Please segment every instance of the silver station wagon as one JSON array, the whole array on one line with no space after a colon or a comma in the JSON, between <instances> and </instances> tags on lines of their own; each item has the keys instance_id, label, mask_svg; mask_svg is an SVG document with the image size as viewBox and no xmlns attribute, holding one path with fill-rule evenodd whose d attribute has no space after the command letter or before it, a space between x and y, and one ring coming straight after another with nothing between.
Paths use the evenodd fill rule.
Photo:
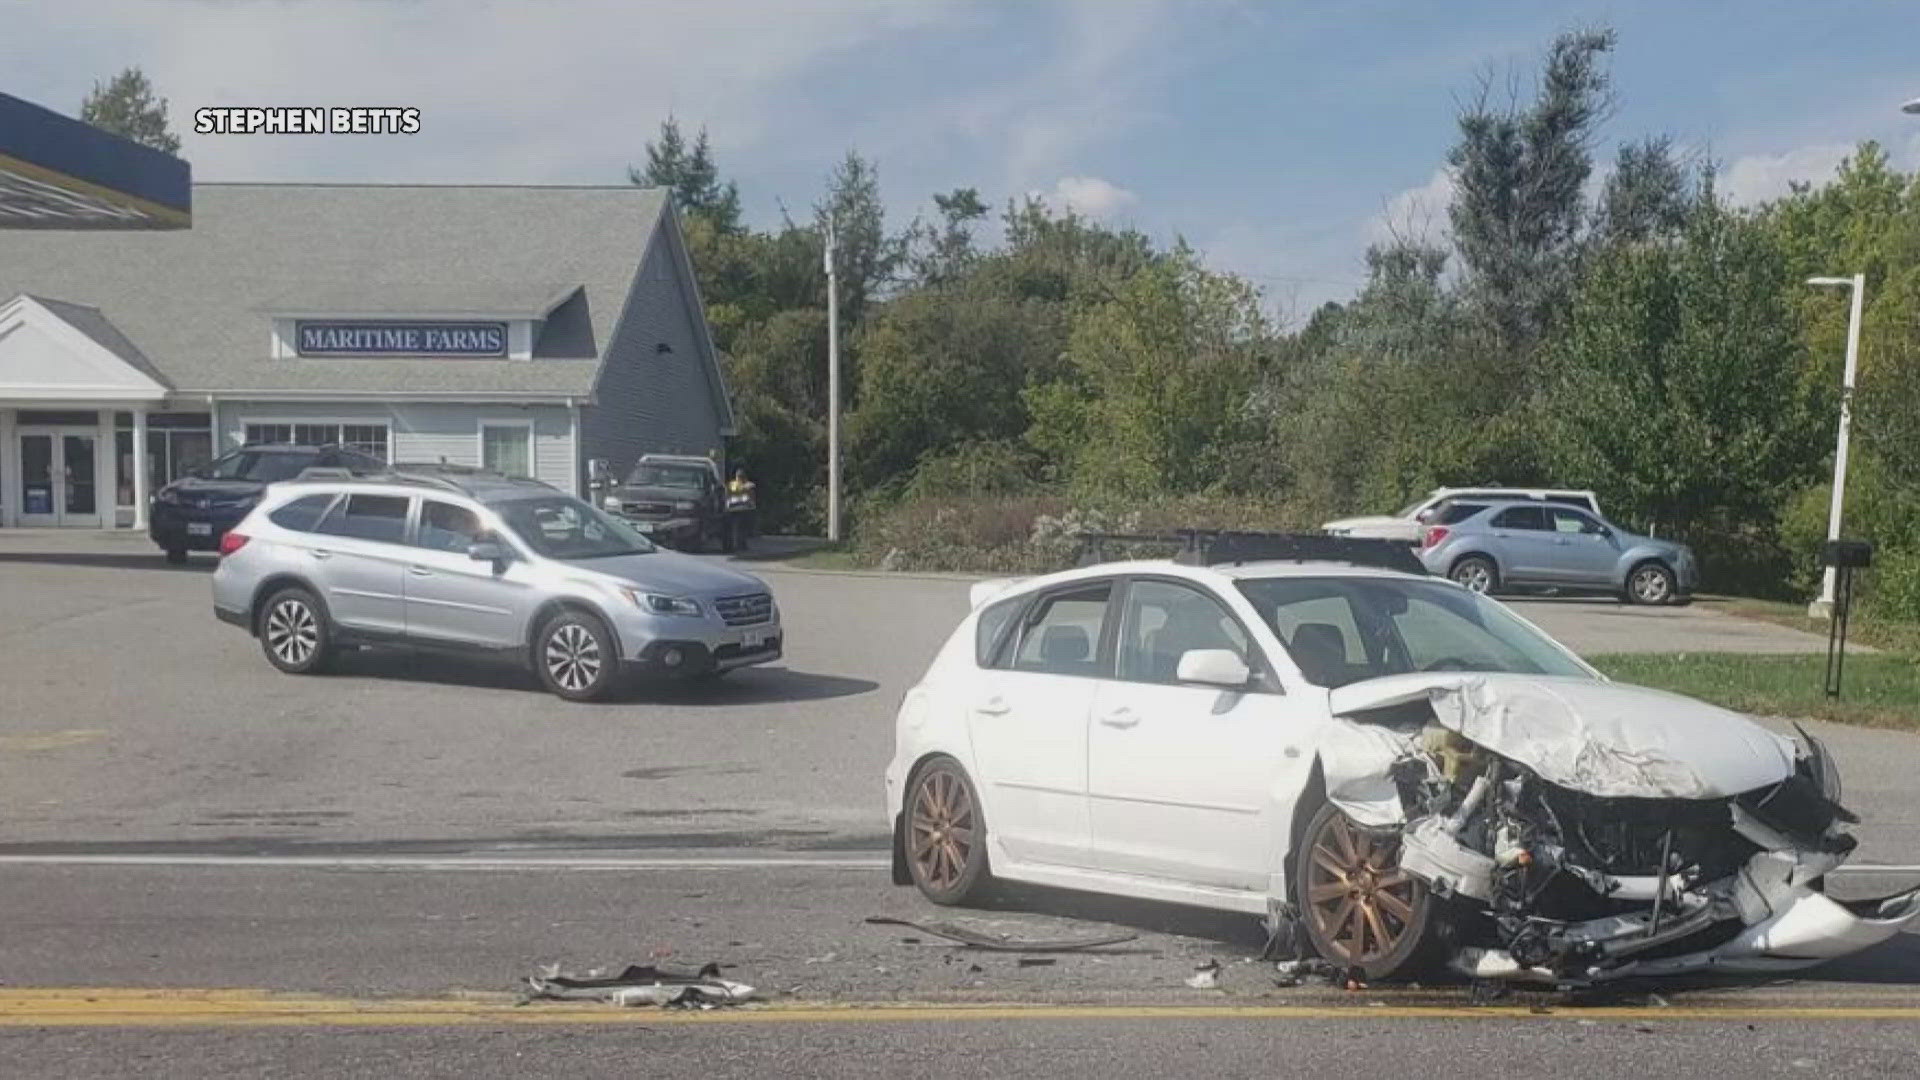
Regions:
<instances>
[{"instance_id":1,"label":"silver station wagon","mask_svg":"<svg viewBox=\"0 0 1920 1080\"><path fill-rule=\"evenodd\" d=\"M546 484L472 470L403 467L380 477L316 476L275 484L249 515L224 536L213 584L215 615L258 637L267 660L285 673L318 672L342 646L400 644L496 655L526 663L551 692L571 700L598 700L620 685L625 674L711 680L737 668L776 660L782 655L783 635L772 591L755 575L659 548L624 522Z\"/></svg>"}]
</instances>

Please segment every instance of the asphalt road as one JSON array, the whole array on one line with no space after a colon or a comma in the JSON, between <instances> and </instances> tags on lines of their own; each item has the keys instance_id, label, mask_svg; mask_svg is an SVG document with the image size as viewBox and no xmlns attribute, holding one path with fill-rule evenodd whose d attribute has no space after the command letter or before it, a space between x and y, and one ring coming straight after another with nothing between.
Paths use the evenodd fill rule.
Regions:
<instances>
[{"instance_id":1,"label":"asphalt road","mask_svg":"<svg viewBox=\"0 0 1920 1080\"><path fill-rule=\"evenodd\" d=\"M1629 995L1626 1013L1494 1010L1467 1020L1418 1010L1462 1007L1461 988L1365 992L1273 987L1252 922L1234 916L1026 889L966 918L986 930L1072 932L1112 924L1141 934L1126 947L1036 965L949 949L922 935L863 924L864 916L953 917L886 883L879 785L895 705L965 607L965 580L802 573L765 566L792 633L787 661L705 689L655 690L604 707L563 704L511 669L398 654L359 653L326 678L287 678L269 669L248 637L211 619L204 566L168 568L138 540L0 537L0 1061L50 1075L283 1071L447 1076L694 1065L728 1074L852 1075L1142 1072L1192 1068L1225 1075L1330 1067L1365 1045L1383 1066L1446 1072L1450 1060L1492 1077L1549 1067L1569 1075L1738 1068L1760 1073L1896 1068L1920 1018L1920 938L1910 937L1803 981L1670 990L1674 1007L1728 1010L1675 1020ZM533 1027L486 1011L537 965L645 962L722 962L772 996L774 1013L807 1002L1083 1004L1096 1012L982 1019L850 1015L709 1026L671 1022L638 1031L552 1017ZM1523 612L1581 651L1815 650L1819 640L1695 607L1647 611L1601 602L1521 601ZM1909 791L1916 737L1823 725L1862 816L1862 861L1920 864L1920 800ZM334 995L341 1004L322 1033L310 1018L233 1020L181 990L211 986ZM113 996L63 998L60 987L142 988L169 995L166 1015L194 1030L115 1030ZM352 1003L400 997L479 1002L455 1030L399 1028ZM1159 1017L1136 1010L1170 1005L1281 1010L1254 1015ZM1183 987L1194 965L1216 957L1226 965L1220 992ZM1857 874L1835 888L1884 892L1900 880Z\"/></svg>"}]
</instances>

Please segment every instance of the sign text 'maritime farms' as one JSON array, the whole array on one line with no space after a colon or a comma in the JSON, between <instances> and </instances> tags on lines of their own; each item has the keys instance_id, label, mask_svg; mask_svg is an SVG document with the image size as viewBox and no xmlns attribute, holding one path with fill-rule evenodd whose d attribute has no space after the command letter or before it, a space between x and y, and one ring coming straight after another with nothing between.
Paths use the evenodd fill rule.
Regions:
<instances>
[{"instance_id":1,"label":"sign text 'maritime farms'","mask_svg":"<svg viewBox=\"0 0 1920 1080\"><path fill-rule=\"evenodd\" d=\"M507 331L505 322L421 322L303 321L296 322L296 351L303 356L407 356L504 357L507 353Z\"/></svg>"}]
</instances>

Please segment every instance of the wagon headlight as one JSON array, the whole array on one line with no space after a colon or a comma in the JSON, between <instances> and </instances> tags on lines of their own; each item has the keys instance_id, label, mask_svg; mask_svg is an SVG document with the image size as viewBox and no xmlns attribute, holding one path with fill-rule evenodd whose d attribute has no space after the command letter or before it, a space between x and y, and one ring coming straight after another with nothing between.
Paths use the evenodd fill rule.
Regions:
<instances>
[{"instance_id":1,"label":"wagon headlight","mask_svg":"<svg viewBox=\"0 0 1920 1080\"><path fill-rule=\"evenodd\" d=\"M621 588L622 593L638 607L652 614L697 617L703 613L698 602L690 598L651 593L629 588Z\"/></svg>"}]
</instances>

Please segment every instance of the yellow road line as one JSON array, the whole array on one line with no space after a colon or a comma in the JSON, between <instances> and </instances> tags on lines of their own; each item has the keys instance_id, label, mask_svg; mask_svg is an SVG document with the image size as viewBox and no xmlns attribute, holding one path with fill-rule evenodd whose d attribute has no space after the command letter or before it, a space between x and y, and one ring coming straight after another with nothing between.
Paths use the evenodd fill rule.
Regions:
<instances>
[{"instance_id":1,"label":"yellow road line","mask_svg":"<svg viewBox=\"0 0 1920 1080\"><path fill-rule=\"evenodd\" d=\"M1890 1020L1920 1022L1920 1006L1785 1006L1557 1007L1540 1013L1525 1005L1472 1007L1440 1005L1087 1005L777 1004L707 1012L617 1008L597 1004L537 1003L518 1008L502 998L361 999L283 994L251 989L198 989L55 988L0 990L0 1027L336 1026L407 1027L491 1025L534 1025L945 1022L1032 1020L1104 1020L1501 1019L1626 1021Z\"/></svg>"}]
</instances>

